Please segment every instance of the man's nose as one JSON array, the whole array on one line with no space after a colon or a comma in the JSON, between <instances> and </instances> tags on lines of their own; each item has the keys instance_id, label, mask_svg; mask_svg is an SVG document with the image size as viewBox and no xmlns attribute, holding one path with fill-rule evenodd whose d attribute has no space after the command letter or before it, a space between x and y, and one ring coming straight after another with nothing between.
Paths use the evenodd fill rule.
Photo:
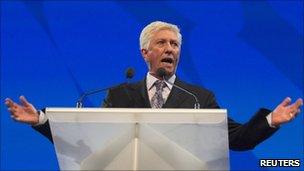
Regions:
<instances>
[{"instance_id":1,"label":"man's nose","mask_svg":"<svg viewBox=\"0 0 304 171\"><path fill-rule=\"evenodd\" d=\"M174 49L170 43L167 43L165 48L165 52L168 53L172 53Z\"/></svg>"}]
</instances>

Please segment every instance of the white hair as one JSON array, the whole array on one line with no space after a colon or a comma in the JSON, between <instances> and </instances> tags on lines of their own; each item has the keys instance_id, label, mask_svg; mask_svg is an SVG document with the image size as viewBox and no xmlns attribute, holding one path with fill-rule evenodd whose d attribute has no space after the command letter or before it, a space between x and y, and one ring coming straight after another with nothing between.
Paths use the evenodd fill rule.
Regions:
<instances>
[{"instance_id":1,"label":"white hair","mask_svg":"<svg viewBox=\"0 0 304 171\"><path fill-rule=\"evenodd\" d=\"M172 31L177 34L178 40L179 45L181 45L182 40L182 36L180 32L180 29L176 25L165 22L159 21L154 21L146 26L142 31L140 35L140 50L144 49L148 49L151 39L152 35L161 30L168 30Z\"/></svg>"}]
</instances>

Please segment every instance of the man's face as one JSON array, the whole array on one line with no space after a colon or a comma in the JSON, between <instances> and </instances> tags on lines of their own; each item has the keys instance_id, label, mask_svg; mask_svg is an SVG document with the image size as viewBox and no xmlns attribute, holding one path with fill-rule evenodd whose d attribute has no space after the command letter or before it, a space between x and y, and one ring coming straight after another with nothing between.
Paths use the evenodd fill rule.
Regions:
<instances>
[{"instance_id":1,"label":"man's face","mask_svg":"<svg viewBox=\"0 0 304 171\"><path fill-rule=\"evenodd\" d=\"M144 58L146 62L148 62L150 66L150 70L149 70L152 75L155 75L156 71L160 68L164 68L170 76L174 74L179 60L180 50L180 45L178 41L178 38L175 32L168 30L161 30L153 34L148 49L142 49L141 51Z\"/></svg>"}]
</instances>

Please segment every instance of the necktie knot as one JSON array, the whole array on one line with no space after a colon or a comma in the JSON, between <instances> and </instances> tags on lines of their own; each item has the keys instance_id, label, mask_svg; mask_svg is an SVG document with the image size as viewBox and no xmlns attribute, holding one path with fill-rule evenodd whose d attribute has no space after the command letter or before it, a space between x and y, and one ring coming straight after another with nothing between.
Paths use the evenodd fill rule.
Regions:
<instances>
[{"instance_id":1,"label":"necktie knot","mask_svg":"<svg viewBox=\"0 0 304 171\"><path fill-rule=\"evenodd\" d=\"M158 80L157 81L156 80L154 84L156 88L156 91L163 91L164 86L165 88L165 83L163 82L164 81Z\"/></svg>"}]
</instances>

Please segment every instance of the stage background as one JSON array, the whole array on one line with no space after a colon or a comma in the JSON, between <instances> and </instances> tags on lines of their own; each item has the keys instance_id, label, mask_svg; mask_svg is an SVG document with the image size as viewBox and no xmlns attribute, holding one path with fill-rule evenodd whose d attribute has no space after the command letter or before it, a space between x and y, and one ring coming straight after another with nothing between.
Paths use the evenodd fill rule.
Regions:
<instances>
[{"instance_id":1,"label":"stage background","mask_svg":"<svg viewBox=\"0 0 304 171\"><path fill-rule=\"evenodd\" d=\"M137 71L134 81L142 79L148 70L139 52L139 35L142 28L151 21L160 20L174 23L180 26L183 37L183 42L177 75L188 82L206 87L214 92L221 107L228 109L230 117L240 122L246 122L261 107L272 109L283 100L286 96L290 96L293 100L303 95L303 1L258 1L254 2L196 1L168 2L87 1L1 1L1 170L57 170L58 166L53 146L48 140L36 132L29 126L15 122L11 119L4 104L4 99L8 96L18 101L18 96L25 95L37 108L50 107L74 107L77 99L83 91L118 84L125 81L124 71L128 67L132 67ZM301 170L303 170L303 112L292 123L284 125L277 133L251 151L245 152L230 152L232 170L243 169L259 170L259 159L301 159ZM86 106L100 106L104 94L100 94L86 99ZM284 168L266 168L271 171Z\"/></svg>"}]
</instances>

